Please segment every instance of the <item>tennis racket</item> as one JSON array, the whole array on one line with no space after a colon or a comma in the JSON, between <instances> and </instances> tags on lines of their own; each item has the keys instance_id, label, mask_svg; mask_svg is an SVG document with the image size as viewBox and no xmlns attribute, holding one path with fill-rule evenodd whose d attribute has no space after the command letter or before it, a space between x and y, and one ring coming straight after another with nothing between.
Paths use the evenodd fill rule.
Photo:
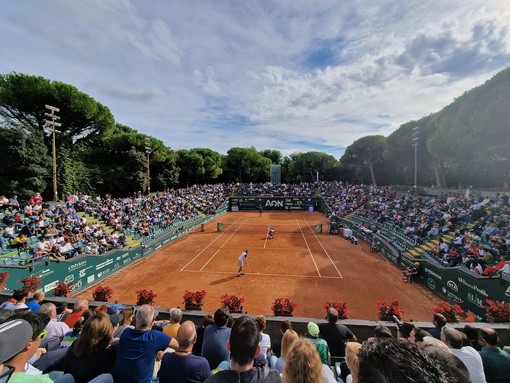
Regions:
<instances>
[{"instance_id":1,"label":"tennis racket","mask_svg":"<svg viewBox=\"0 0 510 383\"><path fill-rule=\"evenodd\" d=\"M252 264L247 260L246 261L246 265L249 266Z\"/></svg>"}]
</instances>

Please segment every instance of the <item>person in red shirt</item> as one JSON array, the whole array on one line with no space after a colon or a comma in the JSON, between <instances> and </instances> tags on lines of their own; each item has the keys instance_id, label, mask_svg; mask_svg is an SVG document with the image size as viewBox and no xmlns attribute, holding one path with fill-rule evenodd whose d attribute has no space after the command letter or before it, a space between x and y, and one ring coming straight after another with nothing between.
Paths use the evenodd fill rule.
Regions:
<instances>
[{"instance_id":1,"label":"person in red shirt","mask_svg":"<svg viewBox=\"0 0 510 383\"><path fill-rule=\"evenodd\" d=\"M64 322L70 327L68 328L73 328L74 325L83 314L83 312L89 309L89 302L85 299L78 299L75 304L73 308L73 312L67 316L67 317Z\"/></svg>"}]
</instances>

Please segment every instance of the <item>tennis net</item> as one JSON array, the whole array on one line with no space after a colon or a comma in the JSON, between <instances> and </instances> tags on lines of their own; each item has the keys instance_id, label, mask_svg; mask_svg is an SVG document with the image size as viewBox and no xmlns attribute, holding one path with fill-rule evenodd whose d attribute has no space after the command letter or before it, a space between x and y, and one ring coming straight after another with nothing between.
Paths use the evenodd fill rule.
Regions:
<instances>
[{"instance_id":1,"label":"tennis net","mask_svg":"<svg viewBox=\"0 0 510 383\"><path fill-rule=\"evenodd\" d=\"M220 232L226 231L240 233L253 233L258 234L263 233L267 233L271 227L276 233L298 233L310 231L310 227L315 233L322 233L322 223L307 223L306 225L292 224L278 224L270 226L266 225L258 224L245 224L225 223L221 223L217 222L217 231Z\"/></svg>"}]
</instances>

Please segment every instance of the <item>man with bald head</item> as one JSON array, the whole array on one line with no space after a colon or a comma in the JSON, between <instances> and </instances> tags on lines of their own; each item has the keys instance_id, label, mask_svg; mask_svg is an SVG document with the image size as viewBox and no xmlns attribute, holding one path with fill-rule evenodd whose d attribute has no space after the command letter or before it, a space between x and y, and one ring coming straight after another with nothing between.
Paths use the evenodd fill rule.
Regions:
<instances>
[{"instance_id":1,"label":"man with bald head","mask_svg":"<svg viewBox=\"0 0 510 383\"><path fill-rule=\"evenodd\" d=\"M179 346L175 353L165 353L162 359L161 366L158 375L160 383L180 382L189 383L197 383L202 382L209 377L211 373L208 362L204 357L193 355L192 350L197 338L196 327L192 321L186 321L180 325L177 331L177 339Z\"/></svg>"},{"instance_id":2,"label":"man with bald head","mask_svg":"<svg viewBox=\"0 0 510 383\"><path fill-rule=\"evenodd\" d=\"M338 319L338 313L336 309L332 307L327 309L327 318L328 322L319 324L319 329L321 337L326 341L330 350L331 356L338 357L345 357L345 342L350 341L357 341L356 337L345 325L337 323Z\"/></svg>"},{"instance_id":3,"label":"man with bald head","mask_svg":"<svg viewBox=\"0 0 510 383\"><path fill-rule=\"evenodd\" d=\"M479 334L483 347L480 353L482 360L487 383L510 383L510 354L509 354L498 347L499 339L497 332L492 328L486 327L481 329Z\"/></svg>"}]
</instances>

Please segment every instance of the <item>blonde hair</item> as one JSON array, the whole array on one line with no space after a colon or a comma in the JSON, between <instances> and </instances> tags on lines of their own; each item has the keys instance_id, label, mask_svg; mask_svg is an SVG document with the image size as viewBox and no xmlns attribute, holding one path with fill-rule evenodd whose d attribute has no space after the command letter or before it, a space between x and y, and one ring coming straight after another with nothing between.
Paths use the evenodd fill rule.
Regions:
<instances>
[{"instance_id":1,"label":"blonde hair","mask_svg":"<svg viewBox=\"0 0 510 383\"><path fill-rule=\"evenodd\" d=\"M322 363L318 353L314 345L309 340L301 339L297 339L294 343L288 353L288 355L285 361L285 366L283 372L283 380L287 383L322 383L323 381Z\"/></svg>"},{"instance_id":2,"label":"blonde hair","mask_svg":"<svg viewBox=\"0 0 510 383\"><path fill-rule=\"evenodd\" d=\"M299 336L296 331L292 330L293 329L290 329L286 330L282 338L281 349L281 356L285 359L288 353L288 352L295 341L299 339Z\"/></svg>"},{"instance_id":3,"label":"blonde hair","mask_svg":"<svg viewBox=\"0 0 510 383\"><path fill-rule=\"evenodd\" d=\"M353 377L353 382L357 382L357 380L359 373L359 362L358 353L362 346L359 342L346 342L346 350L345 355L346 359L346 363L351 373L352 379Z\"/></svg>"}]
</instances>

